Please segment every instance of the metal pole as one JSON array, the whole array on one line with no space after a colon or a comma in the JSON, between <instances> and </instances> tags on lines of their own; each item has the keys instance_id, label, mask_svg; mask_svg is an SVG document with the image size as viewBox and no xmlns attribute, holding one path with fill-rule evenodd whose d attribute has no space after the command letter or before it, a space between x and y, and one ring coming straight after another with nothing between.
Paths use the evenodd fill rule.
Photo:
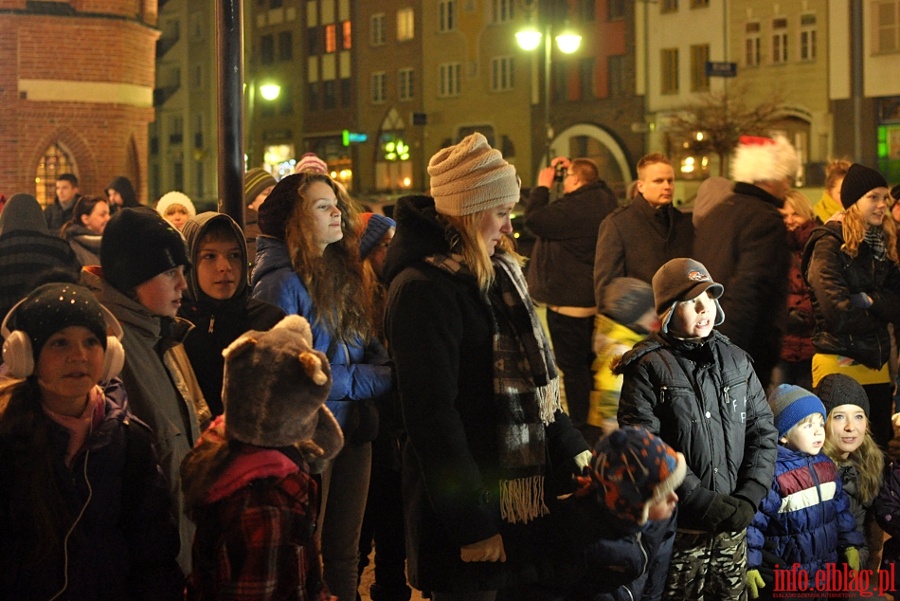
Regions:
<instances>
[{"instance_id":1,"label":"metal pole","mask_svg":"<svg viewBox=\"0 0 900 601\"><path fill-rule=\"evenodd\" d=\"M243 96L242 67L242 13L241 0L216 0L216 39L218 87L218 177L219 211L228 214L243 228L243 169L242 100Z\"/></svg>"},{"instance_id":2,"label":"metal pole","mask_svg":"<svg viewBox=\"0 0 900 601\"><path fill-rule=\"evenodd\" d=\"M868 157L864 157L862 125L863 83L863 55L862 4L861 0L851 0L851 94L853 101L853 157L855 161L866 161Z\"/></svg>"},{"instance_id":3,"label":"metal pole","mask_svg":"<svg viewBox=\"0 0 900 601\"><path fill-rule=\"evenodd\" d=\"M553 136L553 128L551 122L551 111L550 107L551 95L552 59L552 26L548 15L547 21L545 25L544 46L545 44L544 77L545 143L545 154L546 166L551 166L551 143Z\"/></svg>"}]
</instances>

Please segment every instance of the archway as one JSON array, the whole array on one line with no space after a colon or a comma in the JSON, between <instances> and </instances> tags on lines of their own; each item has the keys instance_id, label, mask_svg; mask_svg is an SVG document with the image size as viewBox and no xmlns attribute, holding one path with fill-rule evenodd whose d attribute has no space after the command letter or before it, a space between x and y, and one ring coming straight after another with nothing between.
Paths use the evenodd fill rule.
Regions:
<instances>
[{"instance_id":1,"label":"archway","mask_svg":"<svg viewBox=\"0 0 900 601\"><path fill-rule=\"evenodd\" d=\"M58 176L65 173L70 173L78 177L78 169L71 151L61 142L57 141L49 145L43 152L38 162L35 172L35 197L43 207L54 202L55 196L55 184Z\"/></svg>"},{"instance_id":2,"label":"archway","mask_svg":"<svg viewBox=\"0 0 900 601\"><path fill-rule=\"evenodd\" d=\"M597 163L601 178L620 196L624 196L624 191L632 181L631 170L625 151L616 139L609 133L600 127L592 124L577 124L563 130L551 143L554 156L563 155L573 157L589 158Z\"/></svg>"}]
</instances>

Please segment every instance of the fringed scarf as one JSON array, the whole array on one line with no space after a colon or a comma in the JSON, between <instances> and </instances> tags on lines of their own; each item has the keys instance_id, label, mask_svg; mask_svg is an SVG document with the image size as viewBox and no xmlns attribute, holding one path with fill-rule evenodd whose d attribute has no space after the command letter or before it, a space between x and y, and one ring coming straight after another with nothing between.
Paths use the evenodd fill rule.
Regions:
<instances>
[{"instance_id":1,"label":"fringed scarf","mask_svg":"<svg viewBox=\"0 0 900 601\"><path fill-rule=\"evenodd\" d=\"M493 318L493 398L496 410L499 462L503 472L500 482L501 517L508 523L527 523L550 512L544 501L544 487L547 453L546 426L553 422L556 411L561 408L558 375L547 338L534 310L521 269L515 261L500 251L491 258L495 271L495 282L484 301L489 304ZM470 274L460 256L431 255L425 261L455 275Z\"/></svg>"},{"instance_id":2,"label":"fringed scarf","mask_svg":"<svg viewBox=\"0 0 900 601\"><path fill-rule=\"evenodd\" d=\"M884 261L886 256L886 247L884 243L883 233L880 228L867 228L864 240L871 248L874 258L879 261Z\"/></svg>"}]
</instances>

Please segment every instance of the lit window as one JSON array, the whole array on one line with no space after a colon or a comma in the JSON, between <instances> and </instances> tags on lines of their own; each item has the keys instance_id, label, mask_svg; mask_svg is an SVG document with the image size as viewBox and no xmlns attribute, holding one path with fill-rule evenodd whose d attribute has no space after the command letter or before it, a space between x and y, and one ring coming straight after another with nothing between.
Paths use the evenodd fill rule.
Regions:
<instances>
[{"instance_id":1,"label":"lit window","mask_svg":"<svg viewBox=\"0 0 900 601\"><path fill-rule=\"evenodd\" d=\"M337 47L336 34L336 28L335 24L330 24L325 26L325 53L332 53L336 52Z\"/></svg>"},{"instance_id":2,"label":"lit window","mask_svg":"<svg viewBox=\"0 0 900 601\"><path fill-rule=\"evenodd\" d=\"M413 8L404 8L397 11L397 37L398 41L406 41L414 38L414 12Z\"/></svg>"},{"instance_id":3,"label":"lit window","mask_svg":"<svg viewBox=\"0 0 900 601\"><path fill-rule=\"evenodd\" d=\"M348 50L352 48L352 32L351 21L347 20L341 23L342 39L341 49Z\"/></svg>"}]
</instances>

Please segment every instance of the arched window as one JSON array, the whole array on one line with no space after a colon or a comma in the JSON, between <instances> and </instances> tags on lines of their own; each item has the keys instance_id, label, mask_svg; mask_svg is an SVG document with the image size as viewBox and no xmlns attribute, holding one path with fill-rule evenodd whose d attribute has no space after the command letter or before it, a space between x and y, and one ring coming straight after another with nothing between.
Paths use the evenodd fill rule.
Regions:
<instances>
[{"instance_id":1,"label":"arched window","mask_svg":"<svg viewBox=\"0 0 900 601\"><path fill-rule=\"evenodd\" d=\"M53 143L45 151L38 164L35 176L35 197L43 207L55 200L55 183L58 176L65 173L71 173L78 176L77 168L69 152L60 143Z\"/></svg>"},{"instance_id":2,"label":"arched window","mask_svg":"<svg viewBox=\"0 0 900 601\"><path fill-rule=\"evenodd\" d=\"M411 189L413 182L411 148L406 137L405 124L396 109L392 108L388 112L381 125L376 153L375 173L376 189L383 191L399 191Z\"/></svg>"}]
</instances>

